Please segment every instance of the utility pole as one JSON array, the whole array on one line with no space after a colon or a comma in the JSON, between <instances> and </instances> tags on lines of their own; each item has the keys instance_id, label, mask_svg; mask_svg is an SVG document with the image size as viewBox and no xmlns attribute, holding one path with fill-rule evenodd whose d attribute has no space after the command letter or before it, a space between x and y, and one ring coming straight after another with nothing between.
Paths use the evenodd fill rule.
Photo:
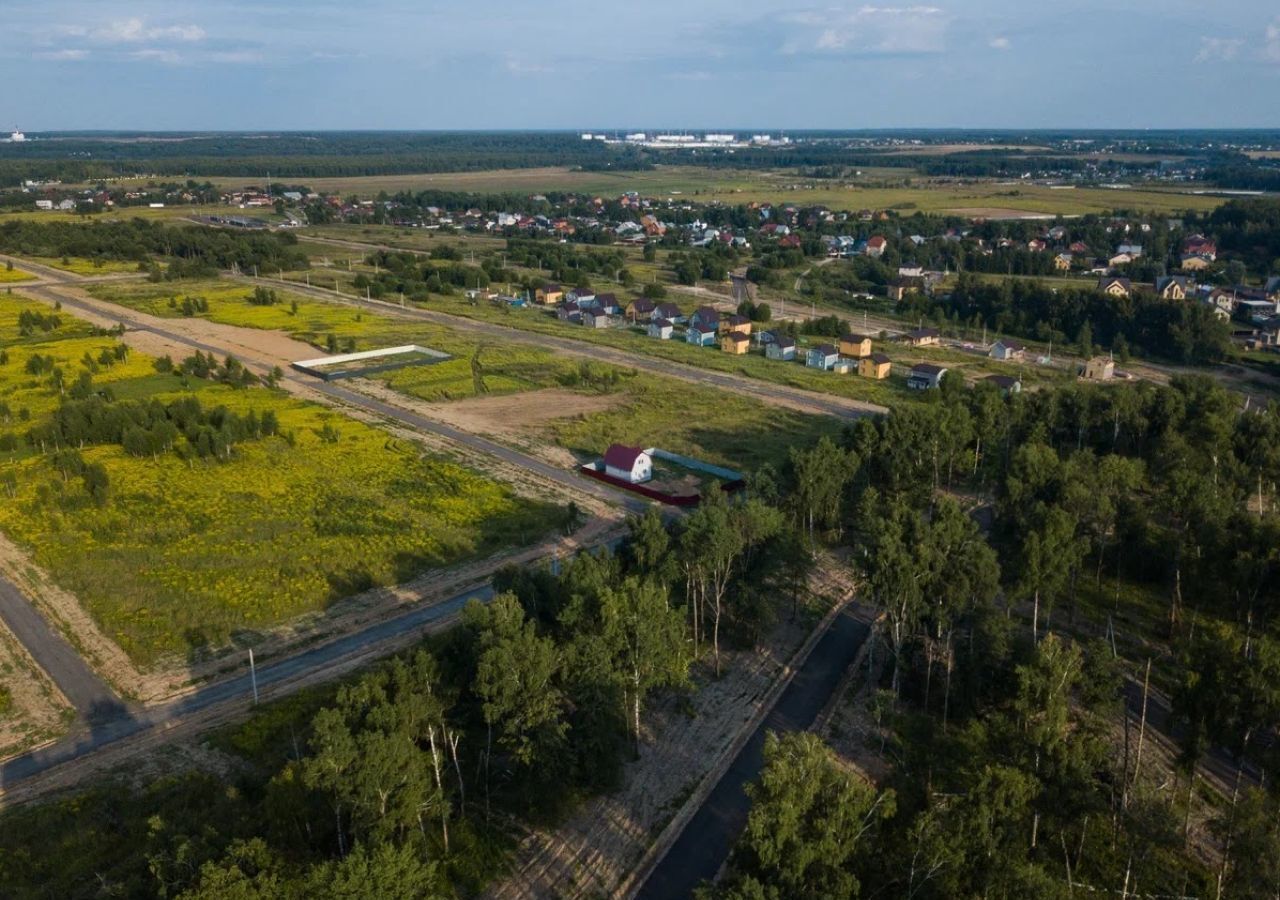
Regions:
<instances>
[{"instance_id":1,"label":"utility pole","mask_svg":"<svg viewBox=\"0 0 1280 900\"><path fill-rule=\"evenodd\" d=\"M253 695L253 702L255 706L259 704L259 695L256 677L256 669L252 647L249 652L249 659L251 674L251 680Z\"/></svg>"}]
</instances>

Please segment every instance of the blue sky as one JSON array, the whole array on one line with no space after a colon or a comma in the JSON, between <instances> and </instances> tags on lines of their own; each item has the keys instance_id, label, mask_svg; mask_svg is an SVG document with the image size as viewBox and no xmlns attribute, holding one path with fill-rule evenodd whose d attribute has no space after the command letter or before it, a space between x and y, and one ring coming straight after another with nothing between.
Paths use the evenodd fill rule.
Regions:
<instances>
[{"instance_id":1,"label":"blue sky","mask_svg":"<svg viewBox=\"0 0 1280 900\"><path fill-rule=\"evenodd\" d=\"M1005 127L1280 127L1280 6L1272 0L1100 0L1031 4L1021 0L876 0L870 3L739 0L296 0L141 0L2 0L6 39L0 52L0 125L33 131L61 129L345 129L768 127L773 128Z\"/></svg>"}]
</instances>

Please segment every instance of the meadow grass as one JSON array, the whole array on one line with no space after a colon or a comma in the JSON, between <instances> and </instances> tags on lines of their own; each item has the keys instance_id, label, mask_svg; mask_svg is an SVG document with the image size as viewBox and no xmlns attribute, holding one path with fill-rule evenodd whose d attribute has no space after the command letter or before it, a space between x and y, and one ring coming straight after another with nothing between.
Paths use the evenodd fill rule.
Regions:
<instances>
[{"instance_id":1,"label":"meadow grass","mask_svg":"<svg viewBox=\"0 0 1280 900\"><path fill-rule=\"evenodd\" d=\"M634 190L646 196L730 203L768 202L776 204L825 205L835 209L897 209L902 212L949 212L957 210L1010 210L1028 213L1074 215L1118 209L1135 209L1156 213L1215 209L1224 199L1155 188L1092 188L1056 189L1043 185L990 181L963 182L946 179L926 180L909 169L864 169L855 181L810 178L791 170L736 171L677 165L662 165L645 172L582 172L563 167L323 179L309 179L308 184L315 190L372 196L380 191L439 189L453 191L534 193L552 191L572 191L610 197ZM213 179L228 186L241 184L243 179Z\"/></svg>"},{"instance_id":2,"label":"meadow grass","mask_svg":"<svg viewBox=\"0 0 1280 900\"><path fill-rule=\"evenodd\" d=\"M427 402L463 399L481 393L513 393L558 385L577 368L575 363L534 347L505 342L478 340L460 335L447 327L404 320L347 305L322 301L276 288L279 302L263 307L249 303L252 287L220 279L179 283L115 283L90 286L93 295L136 310L163 317L182 317L182 298L201 297L208 303L208 311L196 315L220 323L282 332L326 351L330 334L344 350L349 343L362 350L412 343L443 351L454 357L446 362L408 368L378 376L381 380ZM476 380L477 367L472 363L477 357L481 381Z\"/></svg>"},{"instance_id":3,"label":"meadow grass","mask_svg":"<svg viewBox=\"0 0 1280 900\"><path fill-rule=\"evenodd\" d=\"M34 280L37 276L17 268L9 269L5 267L0 267L0 285L5 284L11 284Z\"/></svg>"},{"instance_id":4,"label":"meadow grass","mask_svg":"<svg viewBox=\"0 0 1280 900\"><path fill-rule=\"evenodd\" d=\"M86 463L102 462L111 479L108 502L96 506L77 479L63 480L46 457L25 446L0 455L0 471L16 474L16 485L0 504L0 529L30 552L55 581L78 596L102 628L141 667L195 653L309 613L319 613L335 601L374 586L401 582L420 572L532 541L558 523L561 515L553 505L529 501L478 473L320 406L262 388L240 389L153 372L152 360L136 352L93 378L120 399L168 401L195 393L205 407L276 414L281 435L242 442L229 462L185 461L171 452L156 459L129 457L119 446L88 446L81 451ZM0 346L8 350L9 362L0 366L0 397L13 408L13 422L0 428L19 434L49 417L61 400L47 379L25 374L25 360L33 351L56 356L73 382L82 353L113 346L115 339L78 336L75 321L38 339L19 339L12 323L21 300L0 300ZM18 406L27 410L27 421L17 421Z\"/></svg>"},{"instance_id":5,"label":"meadow grass","mask_svg":"<svg viewBox=\"0 0 1280 900\"><path fill-rule=\"evenodd\" d=\"M138 263L125 260L92 259L80 257L26 257L36 263L73 274L89 277L113 274L136 273L140 270Z\"/></svg>"}]
</instances>

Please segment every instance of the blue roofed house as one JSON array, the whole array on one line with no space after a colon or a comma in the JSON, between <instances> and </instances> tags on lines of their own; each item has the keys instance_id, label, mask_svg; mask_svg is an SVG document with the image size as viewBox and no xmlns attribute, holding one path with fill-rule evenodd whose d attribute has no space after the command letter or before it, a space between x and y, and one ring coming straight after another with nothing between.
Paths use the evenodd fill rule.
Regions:
<instances>
[{"instance_id":1,"label":"blue roofed house","mask_svg":"<svg viewBox=\"0 0 1280 900\"><path fill-rule=\"evenodd\" d=\"M569 291L566 297L567 301L576 305L580 308L584 308L596 300L596 295L593 289L589 288L576 288Z\"/></svg>"},{"instance_id":2,"label":"blue roofed house","mask_svg":"<svg viewBox=\"0 0 1280 900\"><path fill-rule=\"evenodd\" d=\"M832 370L840 360L838 349L834 345L824 344L809 349L806 356L806 363L808 367L824 370Z\"/></svg>"}]
</instances>

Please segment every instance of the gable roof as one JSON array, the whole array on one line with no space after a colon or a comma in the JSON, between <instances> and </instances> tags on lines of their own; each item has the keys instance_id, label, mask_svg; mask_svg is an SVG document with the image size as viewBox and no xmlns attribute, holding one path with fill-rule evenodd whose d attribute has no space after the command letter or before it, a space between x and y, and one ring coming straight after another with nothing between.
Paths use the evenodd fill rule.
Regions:
<instances>
[{"instance_id":1,"label":"gable roof","mask_svg":"<svg viewBox=\"0 0 1280 900\"><path fill-rule=\"evenodd\" d=\"M841 336L841 343L860 343L864 341L871 341L870 337L865 335L853 333L849 333Z\"/></svg>"},{"instance_id":2,"label":"gable roof","mask_svg":"<svg viewBox=\"0 0 1280 900\"><path fill-rule=\"evenodd\" d=\"M875 352L866 358L878 365L888 364L892 361L889 356L881 352Z\"/></svg>"},{"instance_id":3,"label":"gable roof","mask_svg":"<svg viewBox=\"0 0 1280 900\"><path fill-rule=\"evenodd\" d=\"M984 381L994 384L1004 390L1008 390L1019 383L1019 379L1008 375L993 374L986 377Z\"/></svg>"},{"instance_id":4,"label":"gable roof","mask_svg":"<svg viewBox=\"0 0 1280 900\"><path fill-rule=\"evenodd\" d=\"M825 356L838 355L838 349L830 344L822 344L810 349L810 352L818 352Z\"/></svg>"},{"instance_id":5,"label":"gable roof","mask_svg":"<svg viewBox=\"0 0 1280 900\"><path fill-rule=\"evenodd\" d=\"M1010 350L1017 351L1021 351L1025 350L1025 345L1022 343L1016 340L1001 338L995 342Z\"/></svg>"},{"instance_id":6,"label":"gable roof","mask_svg":"<svg viewBox=\"0 0 1280 900\"><path fill-rule=\"evenodd\" d=\"M938 329L929 327L914 330L908 333L908 337L912 339L917 339L931 337L939 337L940 333Z\"/></svg>"},{"instance_id":7,"label":"gable roof","mask_svg":"<svg viewBox=\"0 0 1280 900\"><path fill-rule=\"evenodd\" d=\"M917 375L936 376L946 371L945 367L927 363L919 363L912 366L912 374Z\"/></svg>"},{"instance_id":8,"label":"gable roof","mask_svg":"<svg viewBox=\"0 0 1280 900\"><path fill-rule=\"evenodd\" d=\"M613 444L605 451L604 460L606 466L629 471L633 469L636 462L645 452L642 448L618 444Z\"/></svg>"}]
</instances>

